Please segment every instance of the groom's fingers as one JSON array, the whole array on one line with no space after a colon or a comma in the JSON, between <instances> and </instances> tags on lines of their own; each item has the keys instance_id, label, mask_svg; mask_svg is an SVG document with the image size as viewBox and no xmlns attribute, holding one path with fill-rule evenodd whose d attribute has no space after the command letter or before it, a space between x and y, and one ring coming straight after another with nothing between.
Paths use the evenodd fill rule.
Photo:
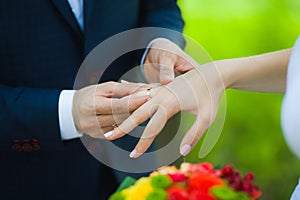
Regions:
<instances>
[{"instance_id":1,"label":"groom's fingers","mask_svg":"<svg viewBox=\"0 0 300 200\"><path fill-rule=\"evenodd\" d=\"M137 96L129 98L123 98L119 99L115 98L110 98L96 97L95 100L95 108L96 114L100 115L101 114L115 114L126 113L130 113L139 107L146 102L148 98L146 94L143 96Z\"/></svg>"},{"instance_id":2,"label":"groom's fingers","mask_svg":"<svg viewBox=\"0 0 300 200\"><path fill-rule=\"evenodd\" d=\"M128 113L120 113L122 114L106 115L98 115L96 116L98 123L99 126L102 127L111 126L112 128L112 125L116 125L121 124L124 120L128 118L130 114Z\"/></svg>"},{"instance_id":3,"label":"groom's fingers","mask_svg":"<svg viewBox=\"0 0 300 200\"><path fill-rule=\"evenodd\" d=\"M169 83L174 80L175 76L174 70L174 66L176 61L176 57L175 53L174 55L170 53L165 53L167 54L162 54L159 57L158 61L160 65L160 69L159 73L160 83L164 85Z\"/></svg>"},{"instance_id":4,"label":"groom's fingers","mask_svg":"<svg viewBox=\"0 0 300 200\"><path fill-rule=\"evenodd\" d=\"M180 72L178 73L183 74L193 69L194 67L191 65L185 64L181 64L183 65L180 65L175 68L177 72Z\"/></svg>"},{"instance_id":5,"label":"groom's fingers","mask_svg":"<svg viewBox=\"0 0 300 200\"><path fill-rule=\"evenodd\" d=\"M109 98L118 98L126 96L134 93L140 91L140 86L135 83L121 83L110 81L105 83L97 85L95 91L95 95L108 97Z\"/></svg>"},{"instance_id":6,"label":"groom's fingers","mask_svg":"<svg viewBox=\"0 0 300 200\"><path fill-rule=\"evenodd\" d=\"M186 156L193 148L197 143L209 126L210 122L210 118L205 116L211 116L209 115L198 115L193 125L192 126L186 134L183 139L180 146L180 154L184 156Z\"/></svg>"}]
</instances>

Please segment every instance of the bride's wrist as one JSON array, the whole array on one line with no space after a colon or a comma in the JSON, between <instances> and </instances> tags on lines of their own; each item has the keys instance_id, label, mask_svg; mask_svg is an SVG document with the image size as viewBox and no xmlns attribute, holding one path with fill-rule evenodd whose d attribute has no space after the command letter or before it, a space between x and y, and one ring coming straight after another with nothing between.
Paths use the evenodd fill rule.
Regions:
<instances>
[{"instance_id":1,"label":"bride's wrist","mask_svg":"<svg viewBox=\"0 0 300 200\"><path fill-rule=\"evenodd\" d=\"M220 70L218 65L222 65L221 64L221 63L219 64L219 61L216 61L208 63L199 66L198 70L196 67L195 71L197 71L198 80L204 80L209 88L212 89L216 90L216 92L222 93L226 88L226 86L222 76L222 72Z\"/></svg>"},{"instance_id":2,"label":"bride's wrist","mask_svg":"<svg viewBox=\"0 0 300 200\"><path fill-rule=\"evenodd\" d=\"M217 85L219 85L220 88L221 86L224 90L228 88L232 85L234 80L232 77L232 73L230 67L230 63L227 61L229 60L217 60L203 65L202 67L209 69L211 75L209 76L213 76L215 77L214 79Z\"/></svg>"},{"instance_id":3,"label":"bride's wrist","mask_svg":"<svg viewBox=\"0 0 300 200\"><path fill-rule=\"evenodd\" d=\"M240 75L238 71L236 69L235 59L227 59L223 60L220 60L214 61L214 63L216 67L217 68L224 85L225 90L226 89L231 88L236 88L236 86L238 83L238 82Z\"/></svg>"}]
</instances>

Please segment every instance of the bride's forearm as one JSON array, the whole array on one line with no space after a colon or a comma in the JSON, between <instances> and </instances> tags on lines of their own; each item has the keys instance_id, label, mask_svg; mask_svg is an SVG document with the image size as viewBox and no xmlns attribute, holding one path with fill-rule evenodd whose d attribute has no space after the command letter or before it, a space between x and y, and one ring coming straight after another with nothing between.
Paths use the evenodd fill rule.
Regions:
<instances>
[{"instance_id":1,"label":"bride's forearm","mask_svg":"<svg viewBox=\"0 0 300 200\"><path fill-rule=\"evenodd\" d=\"M285 50L249 57L232 59L215 61L216 66L220 71L226 88L232 88L236 89L252 91L271 92L281 93L285 92L286 84L286 78L287 68L290 56L292 49Z\"/></svg>"}]
</instances>

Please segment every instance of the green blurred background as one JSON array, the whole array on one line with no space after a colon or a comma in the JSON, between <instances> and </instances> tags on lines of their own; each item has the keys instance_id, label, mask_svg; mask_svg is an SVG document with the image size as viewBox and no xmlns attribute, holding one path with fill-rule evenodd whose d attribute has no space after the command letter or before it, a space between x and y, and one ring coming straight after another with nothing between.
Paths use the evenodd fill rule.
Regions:
<instances>
[{"instance_id":1,"label":"green blurred background","mask_svg":"<svg viewBox=\"0 0 300 200\"><path fill-rule=\"evenodd\" d=\"M284 200L289 198L300 176L300 161L292 153L286 145L280 125L280 109L283 95L277 94L266 94L227 90L226 95L227 107L225 125L219 141L212 151L201 161L209 161L217 165L232 164L243 173L250 171L254 172L256 176L256 181L263 193L262 199L271 200ZM179 0L178 3L182 11L186 24L184 33L194 39L203 46L214 60L237 57L248 56L292 47L300 32L300 0ZM199 162L198 153L200 145L184 160L191 162Z\"/></svg>"}]
</instances>

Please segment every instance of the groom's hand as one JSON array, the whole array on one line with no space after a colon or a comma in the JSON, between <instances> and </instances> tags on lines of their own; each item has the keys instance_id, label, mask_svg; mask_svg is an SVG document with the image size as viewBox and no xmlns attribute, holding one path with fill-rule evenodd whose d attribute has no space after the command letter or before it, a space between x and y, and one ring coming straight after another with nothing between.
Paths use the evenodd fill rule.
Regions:
<instances>
[{"instance_id":1,"label":"groom's hand","mask_svg":"<svg viewBox=\"0 0 300 200\"><path fill-rule=\"evenodd\" d=\"M198 64L174 43L166 39L160 38L155 40L152 45L151 45L147 54L144 62L143 69L144 75L148 82L153 83L159 82L162 84L167 84L172 81L173 81L175 77L175 73L179 73L182 74L190 70Z\"/></svg>"},{"instance_id":2,"label":"groom's hand","mask_svg":"<svg viewBox=\"0 0 300 200\"><path fill-rule=\"evenodd\" d=\"M142 96L138 95L133 96L132 94L141 90L146 90L137 84L131 83L127 83L107 82L102 84L90 86L79 90L74 94L73 103L73 109L72 109L74 121L76 127L79 132L83 133L95 138L104 138L103 134L109 131L113 130L116 125L119 124L130 115L133 111L146 102L148 98L146 94Z\"/></svg>"}]
</instances>

